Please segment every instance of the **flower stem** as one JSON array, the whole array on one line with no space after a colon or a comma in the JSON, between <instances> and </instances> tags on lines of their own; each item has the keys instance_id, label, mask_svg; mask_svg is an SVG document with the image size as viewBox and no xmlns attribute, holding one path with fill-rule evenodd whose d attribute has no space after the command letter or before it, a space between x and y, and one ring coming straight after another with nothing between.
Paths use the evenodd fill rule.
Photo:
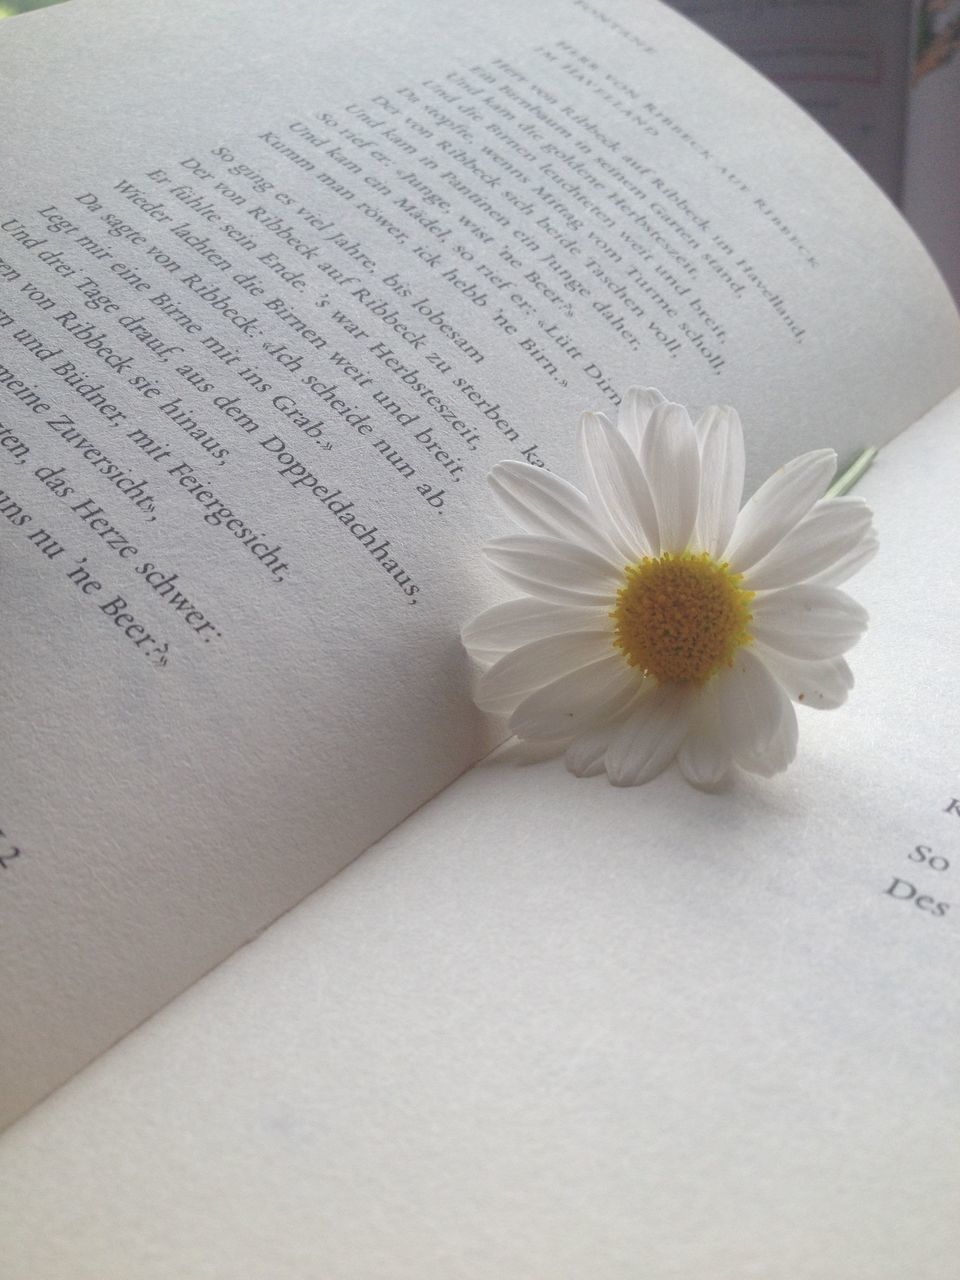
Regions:
<instances>
[{"instance_id":1,"label":"flower stem","mask_svg":"<svg viewBox=\"0 0 960 1280\"><path fill-rule=\"evenodd\" d=\"M871 465L879 450L875 447L867 447L854 461L835 481L827 490L824 496L830 498L841 496L849 492Z\"/></svg>"}]
</instances>

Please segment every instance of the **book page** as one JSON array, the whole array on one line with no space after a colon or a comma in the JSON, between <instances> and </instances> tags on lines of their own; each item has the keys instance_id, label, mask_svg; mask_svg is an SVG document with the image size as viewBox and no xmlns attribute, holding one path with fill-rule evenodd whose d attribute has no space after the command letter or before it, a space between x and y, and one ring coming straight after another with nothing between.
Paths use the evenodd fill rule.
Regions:
<instances>
[{"instance_id":1,"label":"book page","mask_svg":"<svg viewBox=\"0 0 960 1280\"><path fill-rule=\"evenodd\" d=\"M753 482L800 450L829 443L844 453L888 438L960 381L960 323L932 266L892 209L795 107L680 18L660 6L563 0L528 10L503 2L399 5L164 1L149 5L78 3L5 23L0 51L0 341L0 968L0 1117L11 1118L330 876L489 749L491 731L472 711L458 625L499 594L478 547L499 525L483 476L503 456L573 474L575 420L585 407L611 408L629 383L656 383L682 402L735 401L747 424Z\"/></svg>"},{"instance_id":2,"label":"book page","mask_svg":"<svg viewBox=\"0 0 960 1280\"><path fill-rule=\"evenodd\" d=\"M838 712L801 711L800 756L789 772L769 781L745 778L720 796L692 791L674 771L635 791L570 777L557 760L519 766L507 755L474 769L301 906L15 1126L0 1142L0 1225L8 1280L166 1280L171 1277L290 1280L455 1277L459 1280L700 1280L954 1279L960 1234L958 1023L960 894L960 746L954 600L944 581L943 552L957 536L955 493L960 482L960 395L889 446L861 487L876 509L882 549L855 586L873 625L851 657L858 685Z\"/></svg>"},{"instance_id":3,"label":"book page","mask_svg":"<svg viewBox=\"0 0 960 1280\"><path fill-rule=\"evenodd\" d=\"M826 4L821 0L672 0L672 7L690 17L787 92L825 128L855 158L894 201L900 201L904 175L904 141L912 28L910 0L849 0Z\"/></svg>"}]
</instances>

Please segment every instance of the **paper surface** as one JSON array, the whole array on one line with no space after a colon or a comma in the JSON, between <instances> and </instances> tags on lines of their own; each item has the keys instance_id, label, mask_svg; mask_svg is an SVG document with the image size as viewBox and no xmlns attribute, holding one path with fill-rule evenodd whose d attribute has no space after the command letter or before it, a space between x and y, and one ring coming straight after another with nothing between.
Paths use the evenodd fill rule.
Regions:
<instances>
[{"instance_id":1,"label":"paper surface","mask_svg":"<svg viewBox=\"0 0 960 1280\"><path fill-rule=\"evenodd\" d=\"M960 480L960 396L889 447L861 488L875 506L883 550L855 584L874 625L851 659L859 682L845 709L802 713L800 759L788 774L768 782L746 779L719 797L694 792L673 772L634 792L570 778L556 761L520 767L503 760L477 767L314 896L14 1127L0 1143L0 1221L8 1280L164 1280L171 1275L238 1280L426 1280L581 1280L743 1280L953 1280L960 1238L954 1206L960 1193L957 932L960 921L960 744L954 603L942 579L942 549L956 531L952 496Z\"/></svg>"},{"instance_id":2,"label":"paper surface","mask_svg":"<svg viewBox=\"0 0 960 1280\"><path fill-rule=\"evenodd\" d=\"M629 382L654 382L683 402L735 401L746 423L753 481L804 448L831 443L843 454L889 437L960 381L960 324L929 262L888 205L794 107L661 6L465 4L397 6L166 2L76 4L5 24L0 51L0 192L0 826L6 851L0 871L0 1117L9 1119L306 895L485 752L490 734L472 710L458 626L499 592L477 549L500 524L482 477L504 455L541 462L574 478L574 424L582 408L608 406Z\"/></svg>"}]
</instances>

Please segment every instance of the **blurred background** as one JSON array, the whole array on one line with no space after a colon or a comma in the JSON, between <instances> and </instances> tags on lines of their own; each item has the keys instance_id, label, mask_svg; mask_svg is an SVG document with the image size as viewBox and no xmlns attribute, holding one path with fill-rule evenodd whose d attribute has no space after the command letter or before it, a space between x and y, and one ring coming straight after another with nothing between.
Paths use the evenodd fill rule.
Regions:
<instances>
[{"instance_id":1,"label":"blurred background","mask_svg":"<svg viewBox=\"0 0 960 1280\"><path fill-rule=\"evenodd\" d=\"M960 0L672 0L672 5L727 45L801 104L854 157L903 212L931 254L960 301ZM70 0L0 0L1 20Z\"/></svg>"}]
</instances>

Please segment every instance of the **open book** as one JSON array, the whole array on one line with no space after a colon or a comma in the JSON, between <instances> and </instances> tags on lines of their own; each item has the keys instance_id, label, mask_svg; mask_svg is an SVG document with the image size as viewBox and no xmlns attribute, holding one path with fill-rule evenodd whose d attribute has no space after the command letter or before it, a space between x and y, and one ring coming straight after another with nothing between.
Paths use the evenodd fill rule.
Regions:
<instances>
[{"instance_id":1,"label":"open book","mask_svg":"<svg viewBox=\"0 0 960 1280\"><path fill-rule=\"evenodd\" d=\"M684 19L651 0L374 4L83 0L3 24L0 41L0 1092L5 1123L35 1109L0 1140L5 1277L55 1277L846 1277L947 1279L956 1263L956 1002L957 673L952 568L959 462L960 319L928 258L889 201L797 107ZM558 761L483 760L505 734L473 710L459 625L504 594L478 555L482 540L504 530L483 478L505 456L540 463L575 481L575 420L639 381L690 404L736 403L747 427L748 491L791 456L815 447L885 446L861 490L875 508L882 547L856 591L873 614L848 707L803 715L799 763L785 776L705 797L670 773L637 792L569 778Z\"/></svg>"}]
</instances>

